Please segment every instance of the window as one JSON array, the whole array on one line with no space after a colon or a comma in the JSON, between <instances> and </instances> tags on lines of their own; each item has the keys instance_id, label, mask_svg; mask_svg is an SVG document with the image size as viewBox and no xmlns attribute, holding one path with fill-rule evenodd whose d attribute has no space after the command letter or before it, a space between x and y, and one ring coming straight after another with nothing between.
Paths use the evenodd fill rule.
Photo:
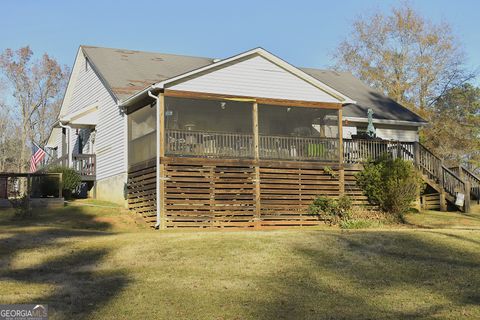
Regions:
<instances>
[{"instance_id":1,"label":"window","mask_svg":"<svg viewBox=\"0 0 480 320\"><path fill-rule=\"evenodd\" d=\"M156 109L153 105L148 105L128 115L128 122L129 160L129 165L130 165L155 158L156 154Z\"/></svg>"}]
</instances>

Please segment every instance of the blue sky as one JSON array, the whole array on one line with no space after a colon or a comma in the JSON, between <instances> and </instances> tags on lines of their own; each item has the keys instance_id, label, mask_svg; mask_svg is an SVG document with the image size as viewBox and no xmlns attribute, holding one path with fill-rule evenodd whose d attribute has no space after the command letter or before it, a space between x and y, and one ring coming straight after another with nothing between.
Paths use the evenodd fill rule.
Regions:
<instances>
[{"instance_id":1,"label":"blue sky","mask_svg":"<svg viewBox=\"0 0 480 320\"><path fill-rule=\"evenodd\" d=\"M0 50L28 45L38 54L47 52L64 64L71 66L77 49L80 44L221 58L227 57L254 47L261 46L297 66L314 67L326 67L332 64L331 54L339 42L348 34L352 20L359 14L367 14L373 10L387 11L399 1L352 0L332 1L253 1L249 0L235 1L174 1L120 0L112 1L92 0L70 1L36 0L0 0L0 7L3 14L0 20ZM463 44L468 58L468 66L477 69L480 65L480 37L477 24L480 17L480 1L417 0L410 2L419 12L435 22L448 21Z\"/></svg>"}]
</instances>

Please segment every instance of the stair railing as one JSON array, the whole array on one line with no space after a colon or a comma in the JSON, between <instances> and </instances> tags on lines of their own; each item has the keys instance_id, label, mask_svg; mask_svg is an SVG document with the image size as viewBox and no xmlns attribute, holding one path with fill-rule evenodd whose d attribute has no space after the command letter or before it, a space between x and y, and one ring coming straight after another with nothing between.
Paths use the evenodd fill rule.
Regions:
<instances>
[{"instance_id":1,"label":"stair railing","mask_svg":"<svg viewBox=\"0 0 480 320\"><path fill-rule=\"evenodd\" d=\"M469 212L470 188L470 182L468 179L464 181L461 176L445 166L442 159L434 154L424 146L417 142L398 142L375 140L344 140L344 159L345 163L359 163L367 161L371 159L376 159L385 153L395 158L399 157L405 160L412 161L422 174L445 191L445 193L455 200L459 192L465 194L464 212ZM480 178L475 183L480 198Z\"/></svg>"},{"instance_id":2,"label":"stair railing","mask_svg":"<svg viewBox=\"0 0 480 320\"><path fill-rule=\"evenodd\" d=\"M462 193L465 195L463 208L464 212L469 212L470 208L470 182L461 178L463 177L445 166L442 159L437 156L425 147L419 143L415 143L416 153L415 164L421 171L425 175L431 180L437 183L448 194L455 199L456 199L458 193Z\"/></svg>"},{"instance_id":3,"label":"stair railing","mask_svg":"<svg viewBox=\"0 0 480 320\"><path fill-rule=\"evenodd\" d=\"M468 181L470 185L470 191L477 201L477 203L480 203L480 178L471 171L466 168L462 166L458 166L458 167L449 168L453 171L460 177L465 181Z\"/></svg>"}]
</instances>

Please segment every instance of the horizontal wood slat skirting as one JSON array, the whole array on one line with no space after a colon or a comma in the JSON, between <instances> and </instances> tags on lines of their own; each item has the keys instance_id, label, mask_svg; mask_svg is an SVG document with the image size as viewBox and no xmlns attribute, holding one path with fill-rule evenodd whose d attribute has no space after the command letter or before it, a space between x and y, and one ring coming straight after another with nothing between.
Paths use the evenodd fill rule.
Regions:
<instances>
[{"instance_id":1,"label":"horizontal wood slat skirting","mask_svg":"<svg viewBox=\"0 0 480 320\"><path fill-rule=\"evenodd\" d=\"M316 217L308 214L308 207L317 196L325 196L338 197L341 192L339 174L342 167L324 163L282 161L218 159L171 157L163 157L160 162L164 165L164 201L162 205L164 224L166 228L272 228L295 226L314 226L324 223ZM156 178L155 161L148 161L130 168L128 176L128 203L130 209L143 215L148 222L155 223L156 215L156 196L155 192ZM356 184L354 175L362 168L358 165L345 166L345 193L354 199L356 205L367 205L368 201ZM333 171L325 172L325 166L329 166ZM257 190L257 176L259 181Z\"/></svg>"},{"instance_id":2,"label":"horizontal wood slat skirting","mask_svg":"<svg viewBox=\"0 0 480 320\"><path fill-rule=\"evenodd\" d=\"M441 202L440 195L439 193L432 193L430 194L425 194L421 196L421 201L422 209L429 210L440 210L441 206Z\"/></svg>"}]
</instances>

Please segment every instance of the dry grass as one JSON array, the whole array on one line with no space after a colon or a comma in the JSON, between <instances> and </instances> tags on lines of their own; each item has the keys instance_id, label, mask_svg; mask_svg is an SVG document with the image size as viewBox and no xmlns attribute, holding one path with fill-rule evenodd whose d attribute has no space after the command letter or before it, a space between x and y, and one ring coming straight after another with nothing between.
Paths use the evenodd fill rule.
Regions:
<instances>
[{"instance_id":1,"label":"dry grass","mask_svg":"<svg viewBox=\"0 0 480 320\"><path fill-rule=\"evenodd\" d=\"M448 224L442 224L445 229L401 229L349 231L331 230L304 230L216 232L157 232L146 229L129 214L120 209L78 206L71 206L55 212L39 212L33 221L10 221L6 212L0 212L0 299L3 303L49 303L52 319L330 319L467 319L480 318L480 232L471 230L447 229ZM409 218L428 225L438 214L428 213L429 217L417 215ZM453 224L464 222L461 217ZM476 214L471 219L480 219Z\"/></svg>"}]
</instances>

